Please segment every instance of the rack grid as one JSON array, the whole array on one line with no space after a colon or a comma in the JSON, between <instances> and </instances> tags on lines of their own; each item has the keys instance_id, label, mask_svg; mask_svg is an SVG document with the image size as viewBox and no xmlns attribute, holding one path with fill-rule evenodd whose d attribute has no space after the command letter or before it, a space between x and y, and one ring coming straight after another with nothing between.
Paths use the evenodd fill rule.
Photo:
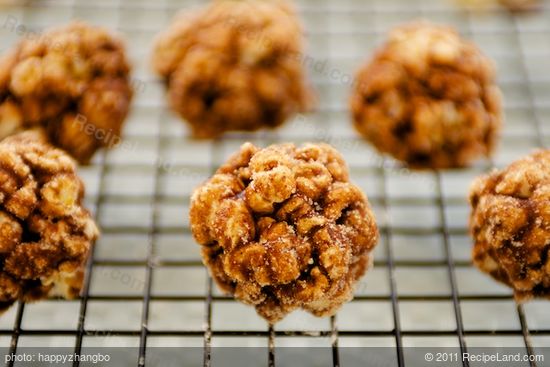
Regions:
<instances>
[{"instance_id":1,"label":"rack grid","mask_svg":"<svg viewBox=\"0 0 550 367\"><path fill-rule=\"evenodd\" d=\"M125 146L98 155L90 167L80 169L87 186L87 201L102 229L103 236L96 245L90 260L82 298L76 301L50 300L28 305L18 303L0 319L0 345L13 351L30 346L60 346L73 348L76 353L94 346L126 346L135 348L137 355L128 356L131 365L154 365L150 357L155 346L191 346L201 354L181 357L183 365L217 365L216 346L258 346L266 348L265 365L283 365L276 351L280 345L326 346L332 353L324 360L327 366L352 366L342 355L342 348L353 346L386 346L394 355L385 365L407 366L406 347L422 345L468 348L487 345L523 347L529 355L550 343L550 317L542 300L517 307L510 290L490 280L471 266L469 255L471 245L467 231L468 206L465 199L470 179L494 166L500 167L539 147L547 147L550 140L550 79L547 62L550 58L550 5L545 2L537 12L513 15L500 8L490 8L481 13L464 10L451 2L432 0L380 0L365 2L358 0L295 0L306 27L309 45L304 60L319 99L316 113L295 118L278 131L228 135L213 142L199 142L188 139L185 125L167 109L162 83L150 73L148 64L152 39L178 9L202 5L203 1L141 1L33 0L0 7L0 37L2 49L45 28L77 18L118 30L127 38L128 49L135 66L134 79L137 92L125 132ZM320 140L330 142L343 153L350 166L352 178L367 193L376 213L382 236L375 255L375 266L360 283L355 298L331 319L318 319L298 311L274 327L269 327L250 309L219 293L200 261L199 248L193 241L186 218L191 190L214 171L242 142L251 141L262 146L281 141L303 142ZM387 158L380 157L353 132L346 107L353 71L366 60L392 26L418 17L455 26L461 33L477 42L498 64L499 82L505 97L506 124L499 150L493 159L465 170L415 173L402 168ZM304 355L303 365L309 365L314 355Z\"/></svg>"}]
</instances>

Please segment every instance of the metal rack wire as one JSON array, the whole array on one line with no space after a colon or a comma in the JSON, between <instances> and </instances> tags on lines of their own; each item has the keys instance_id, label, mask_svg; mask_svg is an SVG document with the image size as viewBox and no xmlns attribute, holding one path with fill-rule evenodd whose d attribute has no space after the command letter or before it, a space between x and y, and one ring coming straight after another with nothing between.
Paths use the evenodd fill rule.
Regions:
<instances>
[{"instance_id":1,"label":"metal rack wire","mask_svg":"<svg viewBox=\"0 0 550 367\"><path fill-rule=\"evenodd\" d=\"M126 36L136 67L135 78L140 87L126 130L127 147L99 155L91 167L81 169L88 188L88 202L103 230L89 265L82 298L78 301L48 300L35 305L18 304L0 320L0 341L14 353L26 345L70 345L76 353L95 345L125 345L135 347L137 355L129 357L138 366L150 365L151 349L170 340L175 345L194 346L202 354L194 361L205 366L219 365L213 348L235 338L237 345L260 345L266 348L265 362L270 366L281 365L276 346L304 338L331 350L327 365L348 366L341 349L362 340L367 345L388 345L396 356L386 365L407 365L406 346L421 344L458 346L463 352L474 345L499 344L523 346L530 355L549 342L550 320L541 302L517 307L509 290L483 277L471 266L468 255L470 245L466 230L467 207L465 196L469 180L492 165L501 166L535 148L548 146L550 139L550 75L542 73L550 56L550 8L547 3L536 13L516 16L494 8L480 15L463 11L450 2L393 0L362 1L297 0L309 35L308 65L319 96L319 111L311 116L301 117L274 133L231 134L216 142L194 142L186 138L185 126L167 110L160 82L147 71L147 59L152 38L178 8L196 5L202 1L137 1L35 0L19 6L0 8L0 17L12 17L25 31L0 28L3 47L44 27L68 21L74 17L115 28ZM360 285L355 299L329 320L318 320L301 313L270 329L254 312L218 292L202 266L185 217L191 189L216 169L235 148L247 139L263 146L273 142L325 140L339 148L348 160L354 181L366 191L378 217L382 237L375 258L375 267ZM393 24L420 17L454 25L464 34L478 42L500 67L500 83L505 94L507 119L502 146L494 160L460 172L411 173L378 156L350 129L345 102L353 69L363 61Z\"/></svg>"}]
</instances>

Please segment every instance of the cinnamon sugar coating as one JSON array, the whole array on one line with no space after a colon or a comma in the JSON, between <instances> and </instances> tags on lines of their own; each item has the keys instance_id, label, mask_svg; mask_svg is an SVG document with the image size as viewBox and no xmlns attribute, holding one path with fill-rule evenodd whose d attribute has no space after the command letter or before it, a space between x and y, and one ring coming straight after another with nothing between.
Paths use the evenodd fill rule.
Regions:
<instances>
[{"instance_id":1,"label":"cinnamon sugar coating","mask_svg":"<svg viewBox=\"0 0 550 367\"><path fill-rule=\"evenodd\" d=\"M65 150L81 163L87 163L100 147L111 147L119 143L122 125L127 114L132 96L129 75L130 68L126 59L124 47L121 40L101 28L91 26L81 22L74 22L68 25L49 30L34 38L25 38L0 58L0 139L29 128L40 128L44 130L52 144Z\"/></svg>"},{"instance_id":2,"label":"cinnamon sugar coating","mask_svg":"<svg viewBox=\"0 0 550 367\"><path fill-rule=\"evenodd\" d=\"M478 157L490 155L496 144L501 123L501 98L499 89L495 84L495 76L493 64L473 43L463 40L453 29L424 22L417 22L397 27L391 31L386 44L379 49L372 60L361 68L357 74L350 104L356 129L381 152L389 154L414 168L447 168L467 166Z\"/></svg>"},{"instance_id":3,"label":"cinnamon sugar coating","mask_svg":"<svg viewBox=\"0 0 550 367\"><path fill-rule=\"evenodd\" d=\"M23 133L5 139L0 144L0 310L2 311L18 300L30 301L53 296L72 298L78 296L82 284L84 266L93 242L98 237L98 230L87 210L81 206L85 188L75 172L75 163L67 154L40 141L33 134Z\"/></svg>"},{"instance_id":4,"label":"cinnamon sugar coating","mask_svg":"<svg viewBox=\"0 0 550 367\"><path fill-rule=\"evenodd\" d=\"M170 27L157 38L152 60L155 71L166 81L169 101L174 111L190 124L194 138L214 138L228 131L252 131L262 128L275 128L296 113L307 110L311 98L305 79L301 58L303 54L303 31L292 6L284 0L218 0L203 8L182 12L174 21Z\"/></svg>"},{"instance_id":5,"label":"cinnamon sugar coating","mask_svg":"<svg viewBox=\"0 0 550 367\"><path fill-rule=\"evenodd\" d=\"M327 144L309 144L299 147L289 144L275 145L262 149L247 143L218 170L214 176L195 190L191 200L191 229L196 240L202 247L203 260L220 288L245 303L254 306L259 314L273 324L294 310L302 308L317 316L333 315L341 305L352 298L355 284L371 264L371 252L377 243L378 235L375 219L365 196L358 187L349 182L348 169L340 154Z\"/></svg>"},{"instance_id":6,"label":"cinnamon sugar coating","mask_svg":"<svg viewBox=\"0 0 550 367\"><path fill-rule=\"evenodd\" d=\"M472 208L470 227L475 243L473 250L473 261L478 268L513 288L516 300L523 301L535 297L543 297L550 298L550 263L549 259L550 243L550 150L544 150L517 161L508 167L477 179L471 188L470 201Z\"/></svg>"}]
</instances>

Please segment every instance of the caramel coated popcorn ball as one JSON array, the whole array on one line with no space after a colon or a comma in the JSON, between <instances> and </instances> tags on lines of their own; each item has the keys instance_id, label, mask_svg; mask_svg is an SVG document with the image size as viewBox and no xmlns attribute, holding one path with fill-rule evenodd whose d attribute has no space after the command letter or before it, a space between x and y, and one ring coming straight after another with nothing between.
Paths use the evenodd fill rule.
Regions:
<instances>
[{"instance_id":1,"label":"caramel coated popcorn ball","mask_svg":"<svg viewBox=\"0 0 550 367\"><path fill-rule=\"evenodd\" d=\"M496 85L493 64L474 44L462 39L453 29L422 22L417 22L398 27L391 31L387 42L376 54L371 62L360 69L357 75L351 100L351 108L356 129L381 152L389 154L414 168L450 168L467 166L477 157L490 155L496 144L501 123L501 98L499 89Z\"/></svg>"},{"instance_id":2,"label":"caramel coated popcorn ball","mask_svg":"<svg viewBox=\"0 0 550 367\"><path fill-rule=\"evenodd\" d=\"M475 242L473 250L473 260L476 266L496 279L512 287L517 301L523 301L535 297L543 297L550 298L550 209L550 150L544 150L517 161L501 171L496 171L475 181L471 189L470 198L472 209L470 228Z\"/></svg>"},{"instance_id":3,"label":"caramel coated popcorn ball","mask_svg":"<svg viewBox=\"0 0 550 367\"><path fill-rule=\"evenodd\" d=\"M274 145L262 150L247 142L213 177L195 190L191 200L190 218L193 235L202 248L203 260L220 288L245 303L254 306L259 314L271 323L275 323L295 309L302 308L317 316L333 315L341 305L352 298L355 284L371 264L371 252L377 243L378 233L374 216L364 195L358 187L349 182L348 169L340 154L331 146L324 144L309 144L299 147L290 144Z\"/></svg>"},{"instance_id":4,"label":"caramel coated popcorn ball","mask_svg":"<svg viewBox=\"0 0 550 367\"><path fill-rule=\"evenodd\" d=\"M0 143L0 310L4 310L18 300L30 301L48 297L58 297L73 298L79 295L82 283L85 264L93 242L98 237L98 230L88 211L81 206L85 188L75 172L75 163L67 154L40 141L32 134L24 133L7 138Z\"/></svg>"},{"instance_id":5,"label":"caramel coated popcorn ball","mask_svg":"<svg viewBox=\"0 0 550 367\"><path fill-rule=\"evenodd\" d=\"M129 67L122 42L102 28L94 27L78 21L68 25L53 29L34 37L25 37L14 49L0 57L0 139L29 128L40 128L44 130L52 144L65 150L81 163L88 163L96 150L102 147L111 147L119 143L122 125L127 114L132 96L132 90L129 78Z\"/></svg>"},{"instance_id":6,"label":"caramel coated popcorn ball","mask_svg":"<svg viewBox=\"0 0 550 367\"><path fill-rule=\"evenodd\" d=\"M301 57L303 53L302 28L292 7L285 0L218 0L203 8L181 13L167 30L158 37L154 53L153 64L156 71L166 82L171 106L181 117L189 123L195 138L214 138L228 131L252 131L262 128L276 128L291 116L308 108L311 98L306 82Z\"/></svg>"}]
</instances>

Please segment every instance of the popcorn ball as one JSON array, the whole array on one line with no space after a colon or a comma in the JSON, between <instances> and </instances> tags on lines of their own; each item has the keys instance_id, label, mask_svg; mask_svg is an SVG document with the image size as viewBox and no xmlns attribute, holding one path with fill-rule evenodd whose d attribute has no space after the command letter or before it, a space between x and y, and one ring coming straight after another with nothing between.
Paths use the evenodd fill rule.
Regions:
<instances>
[{"instance_id":1,"label":"popcorn ball","mask_svg":"<svg viewBox=\"0 0 550 367\"><path fill-rule=\"evenodd\" d=\"M0 311L5 310L17 300L30 301L48 297L74 298L78 296L82 285L85 264L93 242L98 237L98 230L88 211L81 206L85 188L75 172L75 163L67 154L40 141L32 133L24 133L7 138L0 143L0 258Z\"/></svg>"},{"instance_id":2,"label":"popcorn ball","mask_svg":"<svg viewBox=\"0 0 550 367\"><path fill-rule=\"evenodd\" d=\"M370 266L372 258L371 252L377 243L378 233L374 216L362 191L350 182L347 167L340 154L328 144L309 144L299 147L290 144L274 145L262 150L247 142L227 163L220 167L214 176L195 190L191 200L190 218L193 235L202 248L203 261L221 289L247 304L255 306L258 313L270 323L275 323L294 310L301 308L317 316L333 315L341 305L352 298L355 284Z\"/></svg>"},{"instance_id":3,"label":"popcorn ball","mask_svg":"<svg viewBox=\"0 0 550 367\"><path fill-rule=\"evenodd\" d=\"M29 128L42 128L51 143L65 150L81 163L88 163L96 150L102 147L112 147L120 142L121 129L129 108L132 92L129 77L129 67L122 42L102 28L94 27L78 21L68 25L50 30L33 37L25 37L14 49L0 57L0 139Z\"/></svg>"},{"instance_id":4,"label":"popcorn ball","mask_svg":"<svg viewBox=\"0 0 550 367\"><path fill-rule=\"evenodd\" d=\"M496 85L493 64L474 44L462 39L453 29L422 22L417 22L398 27L391 31L388 41L375 55L372 61L360 69L356 77L351 99L351 109L356 129L381 152L389 154L413 168L451 168L467 166L479 156L489 156L497 143L501 119L501 98L499 89Z\"/></svg>"},{"instance_id":5,"label":"popcorn ball","mask_svg":"<svg viewBox=\"0 0 550 367\"><path fill-rule=\"evenodd\" d=\"M181 13L167 30L158 37L154 51L153 64L156 71L166 82L171 107L190 125L194 138L215 138L227 131L252 131L262 128L276 128L295 113L304 111L308 108L311 98L305 79L301 58L303 51L302 28L292 7L285 0L219 0L204 8Z\"/></svg>"},{"instance_id":6,"label":"popcorn ball","mask_svg":"<svg viewBox=\"0 0 550 367\"><path fill-rule=\"evenodd\" d=\"M550 298L550 263L549 259L550 243L550 150L543 150L518 161L504 169L479 178L473 184L470 195L470 201L472 208L470 227L475 243L473 250L473 261L478 268L513 288L516 300L523 301L535 297L543 297Z\"/></svg>"}]
</instances>

